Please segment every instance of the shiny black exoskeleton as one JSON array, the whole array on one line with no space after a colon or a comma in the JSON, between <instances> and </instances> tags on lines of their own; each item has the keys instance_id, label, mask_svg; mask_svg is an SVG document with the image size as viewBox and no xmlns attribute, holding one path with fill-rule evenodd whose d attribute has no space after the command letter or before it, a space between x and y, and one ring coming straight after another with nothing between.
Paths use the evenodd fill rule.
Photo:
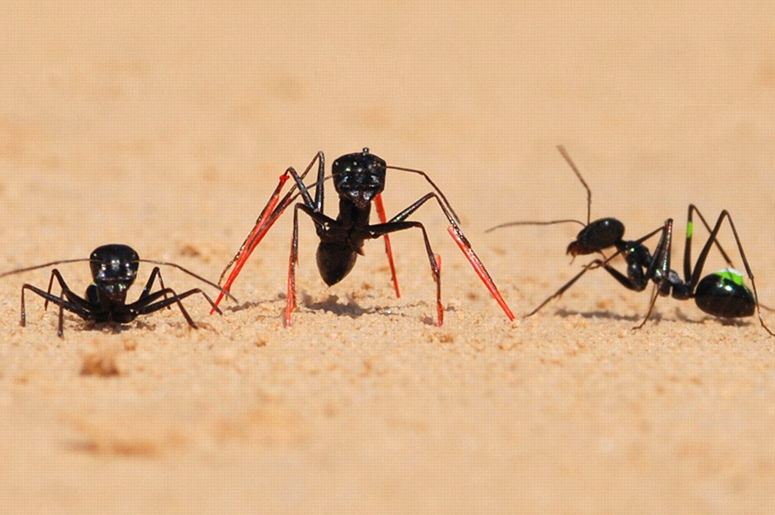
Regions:
<instances>
[{"instance_id":1,"label":"shiny black exoskeleton","mask_svg":"<svg viewBox=\"0 0 775 515\"><path fill-rule=\"evenodd\" d=\"M694 293L695 302L702 311L712 315L724 318L739 318L751 316L756 312L756 299L750 289L745 286L742 274L733 269L728 268L706 276L698 283Z\"/></svg>"},{"instance_id":2,"label":"shiny black exoskeleton","mask_svg":"<svg viewBox=\"0 0 775 515\"><path fill-rule=\"evenodd\" d=\"M5 276L66 263L89 261L93 282L87 287L84 299L69 289L59 270L53 268L47 292L26 282L22 287L21 296L21 325L26 326L25 291L31 291L45 299L44 308L51 302L59 307L58 336L63 337L63 311L67 310L87 321L127 323L142 315L150 314L176 303L188 324L193 328L197 327L180 301L191 295L199 293L220 313L218 309L208 295L198 288L178 294L172 289L164 286L159 266L155 266L138 300L126 304L127 291L135 282L140 261L174 267L220 290L218 286L176 264L149 260L141 260L136 252L129 246L120 244L111 244L101 246L94 250L88 259L63 260L15 270L0 274L0 278ZM59 296L53 295L51 291L55 278L62 289ZM161 290L151 292L157 276L161 285Z\"/></svg>"},{"instance_id":3,"label":"shiny black exoskeleton","mask_svg":"<svg viewBox=\"0 0 775 515\"><path fill-rule=\"evenodd\" d=\"M353 269L358 255L363 255L363 245L366 239L382 236L369 229L369 224L372 202L384 189L387 163L379 157L364 151L364 152L345 155L334 161L332 171L334 187L339 197L339 212L335 223L315 223L316 232L320 240L316 254L316 260L319 271L325 283L330 286L339 282ZM298 206L315 220L315 215L323 212L323 188L319 187L316 191L315 208L310 208L305 204Z\"/></svg>"},{"instance_id":4,"label":"shiny black exoskeleton","mask_svg":"<svg viewBox=\"0 0 775 515\"><path fill-rule=\"evenodd\" d=\"M421 230L436 289L437 322L440 326L443 321L440 280L440 258L434 254L425 228L421 222L406 219L429 200L435 200L449 222L448 231L488 289L509 318L513 320L513 315L489 275L460 228L459 219L444 195L427 174L419 170L390 166L381 158L364 149L363 151L342 156L333 162L331 177L325 177L325 156L319 151L301 175L291 166L281 177L277 187L259 216L252 230L232 260L225 268L221 280L230 268L232 272L224 284L224 290L228 291L247 259L282 213L300 196L301 201L294 206L293 229L289 267L285 319L285 326L291 326L291 313L296 305L295 269L298 261L298 219L300 211L311 218L320 241L317 250L317 265L321 276L327 285L337 284L352 270L366 240L384 238L396 295L400 296L388 234L412 228ZM380 195L384 188L387 169L420 174L434 189L390 219L386 218ZM324 214L324 183L331 178L339 198L339 209L335 219ZM303 181L317 160L318 166L317 180L314 184L314 199L310 192L312 185L305 185ZM295 182L292 188L281 200L280 193L284 184L291 176ZM372 202L376 205L380 223L370 224Z\"/></svg>"},{"instance_id":5,"label":"shiny black exoskeleton","mask_svg":"<svg viewBox=\"0 0 775 515\"><path fill-rule=\"evenodd\" d=\"M651 281L655 284L655 290L647 313L638 328L642 327L651 315L657 296L671 296L678 300L694 299L697 306L704 312L717 317L729 319L751 316L757 311L762 327L770 334L775 336L763 321L753 276L731 216L726 210L720 214L713 230L695 205L690 204L688 208L686 241L684 253L684 273L683 278L670 267L672 244L673 220L669 219L660 227L636 240L623 240L625 228L623 223L614 218L604 218L590 222L591 202L591 191L575 164L562 146L557 147L587 191L587 223L569 219L544 222L512 222L494 227L488 230L517 225L548 225L571 222L580 224L584 227L567 247L567 254L574 256L598 253L603 255L603 259L597 259L588 264L576 275L526 316L532 316L553 299L558 298L589 270L602 267L623 286L634 291L643 291ZM744 285L742 274L732 268L732 261L717 240L718 233L725 219L729 222L741 257L753 290ZM694 227L693 216L695 212L710 235L693 267L691 261L691 245ZM726 269L701 277L706 260L714 244L728 265ZM621 272L609 264L617 255L622 255L626 263L626 273ZM662 234L653 255L643 243L657 234ZM616 250L607 258L604 251L612 248Z\"/></svg>"},{"instance_id":6,"label":"shiny black exoskeleton","mask_svg":"<svg viewBox=\"0 0 775 515\"><path fill-rule=\"evenodd\" d=\"M625 287L634 291L643 291L651 280L655 285L655 291L645 318L638 327L642 327L652 312L657 296L671 296L678 300L694 299L697 306L706 313L720 318L731 319L751 316L758 312L761 325L768 333L773 334L764 322L761 316L754 278L734 224L726 209L719 215L715 226L711 229L695 205L689 204L687 219L687 234L684 253L684 272L683 279L670 265L672 245L673 219L668 219L662 227L627 245L617 244L617 251L605 260L598 259L586 265L584 269L541 305L538 309L564 292L589 269L602 267ZM719 231L726 219L730 225L752 289L748 288L744 283L742 274L732 268L730 260L717 241ZM693 216L696 212L710 235L693 266L691 262L691 245L693 234ZM702 272L709 253L715 243L730 267L702 277ZM617 254L622 254L627 264L626 275L611 266L610 262ZM661 236L652 256L642 242L659 233Z\"/></svg>"},{"instance_id":7,"label":"shiny black exoskeleton","mask_svg":"<svg viewBox=\"0 0 775 515\"><path fill-rule=\"evenodd\" d=\"M129 322L138 315L127 309L126 300L127 291L135 281L139 265L139 257L135 251L127 246L113 244L99 247L92 252L89 263L93 281L87 288L85 296L89 303L96 308L92 313L93 319L97 322L115 321L121 323Z\"/></svg>"},{"instance_id":8,"label":"shiny black exoskeleton","mask_svg":"<svg viewBox=\"0 0 775 515\"><path fill-rule=\"evenodd\" d=\"M615 218L605 218L588 223L579 233L575 240L570 243L567 248L566 253L574 257L578 255L585 255L600 252L605 249L623 243L622 239L625 229L624 224Z\"/></svg>"},{"instance_id":9,"label":"shiny black exoskeleton","mask_svg":"<svg viewBox=\"0 0 775 515\"><path fill-rule=\"evenodd\" d=\"M339 198L339 210L335 220L324 214L324 200L325 158L321 151L316 157L319 163L314 202L301 176L289 168L303 201L295 205L289 272L289 285L286 310L286 325L291 325L291 313L295 306L295 269L298 258L298 212L305 212L313 221L320 241L316 255L316 262L322 278L329 286L338 283L352 270L358 255L363 255L363 245L366 240L384 238L397 295L399 295L388 235L395 232L413 228L421 230L431 270L436 285L437 325L443 325L443 309L441 304L440 259L434 254L424 224L406 219L429 200L435 199L449 222L449 231L474 268L509 318L513 320L513 315L498 291L484 266L474 252L459 226L459 219L443 194L423 171L396 167L389 167L385 161L364 148L361 152L344 155L335 160L332 166L332 179ZM385 219L380 196L383 191L388 168L420 174L430 183L435 191L426 194L389 220ZM381 220L380 224L370 224L371 202L376 202Z\"/></svg>"}]
</instances>

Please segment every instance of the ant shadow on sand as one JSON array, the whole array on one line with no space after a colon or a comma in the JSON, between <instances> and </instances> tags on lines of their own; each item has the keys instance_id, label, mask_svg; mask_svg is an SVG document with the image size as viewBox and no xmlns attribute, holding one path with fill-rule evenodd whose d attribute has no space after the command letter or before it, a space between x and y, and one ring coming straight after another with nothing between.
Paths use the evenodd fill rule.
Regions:
<instances>
[{"instance_id":1,"label":"ant shadow on sand","mask_svg":"<svg viewBox=\"0 0 775 515\"><path fill-rule=\"evenodd\" d=\"M699 319L688 315L679 307L675 307L675 311L674 318L665 316L659 312L653 312L647 321L652 322L659 323L663 321L673 321L673 320L695 325L702 325L710 321L720 324L727 327L747 327L751 325L751 321L740 319L729 319L710 316L704 316ZM585 319L603 319L615 321L636 323L642 320L643 316L639 314L624 315L615 313L607 310L582 311L563 308L559 308L555 311L555 315L564 318L579 316Z\"/></svg>"},{"instance_id":2,"label":"ant shadow on sand","mask_svg":"<svg viewBox=\"0 0 775 515\"><path fill-rule=\"evenodd\" d=\"M558 308L555 312L556 315L563 318L568 318L576 316L580 316L586 319L594 319L598 318L603 319L619 321L638 322L643 316L633 314L631 315L624 315L615 313L607 310L585 311L575 310L563 308ZM655 313L651 318L655 320L661 320L661 314Z\"/></svg>"},{"instance_id":3,"label":"ant shadow on sand","mask_svg":"<svg viewBox=\"0 0 775 515\"><path fill-rule=\"evenodd\" d=\"M323 300L313 300L311 296L304 294L301 304L306 308L312 311L320 311L333 314L339 316L345 316L353 319L357 319L364 315L379 315L387 317L396 317L408 318L411 316L403 312L404 309L422 307L428 305L424 302L420 301L399 306L388 306L380 305L364 308L355 300L354 295L350 294L346 295L346 301L341 303L339 295L330 294ZM436 321L431 316L424 316L422 322L428 325L436 325ZM454 311L454 308L447 308L446 311Z\"/></svg>"}]
</instances>

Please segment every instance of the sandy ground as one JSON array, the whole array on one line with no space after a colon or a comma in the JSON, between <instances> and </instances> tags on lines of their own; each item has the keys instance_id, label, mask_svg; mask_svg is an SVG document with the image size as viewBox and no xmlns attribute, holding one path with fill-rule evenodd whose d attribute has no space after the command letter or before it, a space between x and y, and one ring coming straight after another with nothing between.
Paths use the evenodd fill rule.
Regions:
<instances>
[{"instance_id":1,"label":"sandy ground","mask_svg":"<svg viewBox=\"0 0 775 515\"><path fill-rule=\"evenodd\" d=\"M563 254L578 226L519 228L484 234L486 227L514 219L586 218L584 191L554 147L566 145L593 189L592 217L617 216L634 239L675 217L674 266L680 267L687 205L695 202L710 219L729 208L756 276L761 302L775 306L775 257L771 254L775 153L775 11L771 3L659 2L652 7L596 3L517 6L512 2L418 4L404 1L300 3L282 2L231 2L208 9L120 2L4 2L0 24L0 270L88 255L97 245L118 242L133 246L143 258L172 260L215 280L239 245L286 166L304 167L319 149L331 160L366 146L393 165L424 169L437 181L461 216L464 229L519 318L510 323L485 291L447 234L445 217L431 204L417 212L443 262L444 327L435 327L434 287L418 231L393 237L403 296L394 298L381 242L370 242L350 277L328 289L314 265L315 234L309 220L301 220L300 303L291 329L282 326L291 215L281 219L248 263L222 316L210 316L201 297L184 302L201 328L191 331L177 309L160 312L121 327L90 327L71 314L65 317L65 339L56 337L57 312L30 296L27 328L19 327L19 290L24 281L46 288L48 269L0 279L0 502L5 513L765 513L775 505L775 341L753 320L728 325L703 315L693 303L660 298L651 322L631 333L648 308L648 294L627 291L602 272L593 272L533 318L522 318L587 262ZM430 189L418 177L390 171L385 195L388 211L395 213ZM89 281L88 266L81 262L60 267L71 287L81 293ZM198 286L189 276L164 268L166 283L179 291ZM732 232L724 228L720 239L733 250ZM724 266L713 252L707 271ZM152 267L142 264L139 282L145 281ZM331 188L327 213L337 205Z\"/></svg>"}]
</instances>

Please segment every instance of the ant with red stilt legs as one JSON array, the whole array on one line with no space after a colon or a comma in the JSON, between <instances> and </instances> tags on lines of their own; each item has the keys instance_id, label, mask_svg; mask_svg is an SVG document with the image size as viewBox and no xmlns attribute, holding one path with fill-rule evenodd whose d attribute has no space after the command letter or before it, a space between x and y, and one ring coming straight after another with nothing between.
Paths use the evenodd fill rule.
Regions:
<instances>
[{"instance_id":1,"label":"ant with red stilt legs","mask_svg":"<svg viewBox=\"0 0 775 515\"><path fill-rule=\"evenodd\" d=\"M460 227L459 218L442 192L424 171L387 165L385 161L364 148L361 152L344 155L334 161L330 178L325 176L325 156L319 151L301 175L292 166L280 177L278 185L260 214L253 228L230 263L224 268L219 284L231 268L231 273L222 288L228 292L248 258L275 222L292 203L300 198L301 202L295 203L286 299L285 325L290 326L296 299L295 271L298 258L298 218L300 211L311 218L320 241L317 251L317 265L322 278L329 286L338 283L352 270L366 240L383 237L397 298L400 294L389 237L391 233L413 228L421 230L436 289L437 323L440 327L443 322L443 309L441 301L441 258L434 253L426 230L421 222L406 220L430 199L436 201L449 222L448 231L508 318L513 321L514 316ZM381 197L388 169L421 175L433 189L390 219L386 217ZM335 219L324 214L324 181L333 179L334 187L339 197L339 213ZM303 180L316 163L318 167L317 180L314 184L314 199ZM288 178L295 180L292 189L280 200L281 191ZM381 223L369 224L372 202L375 206ZM217 306L223 295L216 299Z\"/></svg>"}]
</instances>

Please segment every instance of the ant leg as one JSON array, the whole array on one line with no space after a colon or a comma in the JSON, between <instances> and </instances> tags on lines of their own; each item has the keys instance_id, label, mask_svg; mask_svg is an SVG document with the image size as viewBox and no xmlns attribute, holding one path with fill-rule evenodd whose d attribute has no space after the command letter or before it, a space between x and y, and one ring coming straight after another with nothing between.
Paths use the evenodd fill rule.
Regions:
<instances>
[{"instance_id":1,"label":"ant leg","mask_svg":"<svg viewBox=\"0 0 775 515\"><path fill-rule=\"evenodd\" d=\"M279 213L275 218L275 207L279 201L279 196L284 184L289 178L286 171L280 178L277 186L270 199L262 210L252 230L248 235L233 258L226 266L222 272L220 277L218 283L221 284L226 273L233 267L231 273L223 286L224 291L229 291L232 284L239 274L246 261L274 222L269 223L266 219L268 214L275 220L279 217ZM215 302L216 306L218 305L224 296L223 292L219 294ZM214 310L209 313L212 314Z\"/></svg>"},{"instance_id":2,"label":"ant leg","mask_svg":"<svg viewBox=\"0 0 775 515\"><path fill-rule=\"evenodd\" d=\"M723 210L720 214L715 225L711 231L708 239L702 249L695 264L694 269L686 277L692 292L700 279L704 265L711 247L716 239L724 219L727 218L732 229L741 257L743 260L749 279L753 279L753 275L749 266L741 244L734 224L727 210Z\"/></svg>"},{"instance_id":3,"label":"ant leg","mask_svg":"<svg viewBox=\"0 0 775 515\"><path fill-rule=\"evenodd\" d=\"M47 291L50 295L52 289L55 276L53 272L53 270L50 276L50 280L48 286ZM47 297L44 302L44 311L47 311L47 307L49 302L49 300Z\"/></svg>"},{"instance_id":4,"label":"ant leg","mask_svg":"<svg viewBox=\"0 0 775 515\"><path fill-rule=\"evenodd\" d=\"M716 239L724 219L727 219L732 230L738 250L748 277L751 283L754 299L760 324L769 335L774 336L775 335L764 322L761 312L754 276L744 251L736 228L731 216L727 210L723 210L718 217L716 224L711 232L708 240L702 249L693 270L689 284L690 291L694 292L701 275L703 268L711 247Z\"/></svg>"},{"instance_id":5,"label":"ant leg","mask_svg":"<svg viewBox=\"0 0 775 515\"><path fill-rule=\"evenodd\" d=\"M289 328L292 324L292 311L297 307L296 296L295 272L298 259L298 211L304 204L297 204L294 210L291 244L287 282L286 307L284 325Z\"/></svg>"},{"instance_id":6,"label":"ant leg","mask_svg":"<svg viewBox=\"0 0 775 515\"><path fill-rule=\"evenodd\" d=\"M287 283L287 288L285 318L284 325L289 328L292 324L292 311L297 307L295 273L298 260L298 212L300 210L310 216L318 229L319 235L322 227L335 225L336 221L327 216L306 204L299 203L295 205L294 211L293 224Z\"/></svg>"},{"instance_id":7,"label":"ant leg","mask_svg":"<svg viewBox=\"0 0 775 515\"><path fill-rule=\"evenodd\" d=\"M63 337L64 317L64 311L63 307L64 297L64 288L60 294L60 300L58 314L58 327L57 334L61 337ZM47 290L46 292L50 294L55 276L52 272ZM49 301L47 297L44 303L44 311L47 311L47 308Z\"/></svg>"},{"instance_id":8,"label":"ant leg","mask_svg":"<svg viewBox=\"0 0 775 515\"><path fill-rule=\"evenodd\" d=\"M132 315L135 317L142 314L149 314L169 306L169 305L176 302L182 314L190 327L197 329L197 326L180 301L183 297L177 295L173 290L170 289L166 290L161 290L156 293L164 294L169 293L173 296L167 299L165 295L165 299L154 304L149 304L134 310L134 306L129 306L129 312L136 311ZM191 292L186 292L190 294L196 292L196 289ZM211 305L214 306L216 305L209 299ZM150 300L150 296L145 298ZM202 291L202 295L206 295Z\"/></svg>"},{"instance_id":9,"label":"ant leg","mask_svg":"<svg viewBox=\"0 0 775 515\"><path fill-rule=\"evenodd\" d=\"M634 291L642 291L643 288L639 288L633 283L629 277L623 274L618 270L609 265L609 261L621 253L621 250L605 260L597 259L583 266L582 270L563 285L554 293L546 299L534 309L524 316L529 317L535 314L539 311L552 300L560 297L584 275L588 271L599 268L603 268L623 286Z\"/></svg>"},{"instance_id":10,"label":"ant leg","mask_svg":"<svg viewBox=\"0 0 775 515\"><path fill-rule=\"evenodd\" d=\"M63 310L71 311L83 319L88 320L93 318L92 314L94 310L94 306L87 301L71 291L58 270L53 269L49 286L49 291L44 291L31 284L23 284L21 291L21 314L20 325L25 328L26 324L25 289L36 294L45 299L45 306L50 302L60 306L57 336L63 337ZM58 297L50 293L53 281L55 277L62 289L62 294Z\"/></svg>"},{"instance_id":11,"label":"ant leg","mask_svg":"<svg viewBox=\"0 0 775 515\"><path fill-rule=\"evenodd\" d=\"M514 316L485 267L460 228L457 218L445 198L434 192L430 192L416 201L382 225L388 225L398 222L402 222L431 198L435 199L449 222L448 232L466 257L477 274L510 320L514 320ZM370 226L371 230L379 226Z\"/></svg>"},{"instance_id":12,"label":"ant leg","mask_svg":"<svg viewBox=\"0 0 775 515\"><path fill-rule=\"evenodd\" d=\"M152 271L146 284L138 300L141 300L147 297L150 293L157 276L160 283L160 287L162 290L166 290L160 270L160 269L157 265ZM167 298L165 293L164 298Z\"/></svg>"},{"instance_id":13,"label":"ant leg","mask_svg":"<svg viewBox=\"0 0 775 515\"><path fill-rule=\"evenodd\" d=\"M64 317L64 307L65 292L66 284L62 289L59 299L58 322L58 328L57 332L58 336L63 337ZM55 276L55 272L59 272L55 270L52 272L47 290L47 293L50 294L53 284ZM44 311L46 311L50 299L47 297L44 303ZM63 286L64 281L60 274L59 278L60 286ZM22 316L24 319L24 311L22 308Z\"/></svg>"},{"instance_id":14,"label":"ant leg","mask_svg":"<svg viewBox=\"0 0 775 515\"><path fill-rule=\"evenodd\" d=\"M562 286L553 294L547 298L538 306L526 315L524 316L529 317L533 315L543 308L548 303L552 300L560 297L588 271L603 266L607 266L607 261L595 260L583 267L582 271L577 274Z\"/></svg>"},{"instance_id":15,"label":"ant leg","mask_svg":"<svg viewBox=\"0 0 775 515\"><path fill-rule=\"evenodd\" d=\"M389 235L387 233L383 236L385 247L385 251L387 255L394 287L397 298L400 298L400 291L397 279L396 269L395 267ZM386 215L382 199L381 194L377 194L374 199L380 221L383 224L387 222Z\"/></svg>"},{"instance_id":16,"label":"ant leg","mask_svg":"<svg viewBox=\"0 0 775 515\"><path fill-rule=\"evenodd\" d=\"M63 337L64 317L63 300L64 302L64 290L62 290L60 294L60 301L58 313L58 325L57 334L61 337Z\"/></svg>"},{"instance_id":17,"label":"ant leg","mask_svg":"<svg viewBox=\"0 0 775 515\"><path fill-rule=\"evenodd\" d=\"M686 238L684 256L684 280L688 282L691 275L691 241L692 241L694 225L693 220L693 213L696 212L707 231L711 233L712 229L698 208L693 204L689 204L688 209L686 232ZM732 261L716 238L715 244L726 263L729 267L734 267Z\"/></svg>"},{"instance_id":18,"label":"ant leg","mask_svg":"<svg viewBox=\"0 0 775 515\"><path fill-rule=\"evenodd\" d=\"M628 251L633 247L637 247L658 233L665 230L664 226L654 230L635 241L629 242L627 246L622 246L615 252L604 260L597 259L584 266L582 270L563 285L554 293L546 299L532 311L525 316L530 317L539 311L552 300L558 298L579 280L587 271L602 267L621 284L629 289L641 292L645 284L641 287L629 277L610 266L610 262L618 256ZM652 259L645 275L646 280L653 277L656 259Z\"/></svg>"},{"instance_id":19,"label":"ant leg","mask_svg":"<svg viewBox=\"0 0 775 515\"><path fill-rule=\"evenodd\" d=\"M673 219L668 219L663 227L661 236L654 253L652 261L648 268L646 275L646 279L654 278L658 269L661 273L660 282L654 285L651 296L649 307L646 314L640 324L632 328L633 331L641 329L649 319L653 311L659 293L669 291L670 277L670 261L672 246L672 237Z\"/></svg>"},{"instance_id":20,"label":"ant leg","mask_svg":"<svg viewBox=\"0 0 775 515\"><path fill-rule=\"evenodd\" d=\"M639 292L643 290L648 283L648 279L640 271L639 266L633 266L631 270L629 270L630 275L626 275L621 272L606 262L598 259L591 262L585 267L595 269L596 268L601 267L613 277L618 282L624 287L633 291ZM638 270L638 277L633 276L635 270Z\"/></svg>"},{"instance_id":21,"label":"ant leg","mask_svg":"<svg viewBox=\"0 0 775 515\"><path fill-rule=\"evenodd\" d=\"M656 280L657 274L659 278L652 291L647 312L640 324L632 328L633 331L642 328L648 320L653 312L659 294L667 295L671 289L683 284L676 275L671 275L670 261L671 257L673 220L668 218L663 226L648 234L635 243L627 243L621 250L629 248L631 252L638 252L642 254L627 258L629 270L626 278L606 264L604 265L607 271L613 276L624 286L635 291L642 291L646 286L649 280ZM647 249L641 244L651 237L661 232L660 238L653 255L649 256ZM647 263L645 274L640 270Z\"/></svg>"},{"instance_id":22,"label":"ant leg","mask_svg":"<svg viewBox=\"0 0 775 515\"><path fill-rule=\"evenodd\" d=\"M319 152L300 176L291 166L279 178L279 182L269 200L262 210L251 231L243 242L236 254L223 270L219 279L219 285L227 272L234 267L222 289L228 292L249 257L272 226L299 194L303 196L305 201L312 205L312 201L306 187L302 182L314 164L317 159L319 164L317 187L320 187L320 191L316 191L316 199L322 207L323 197L322 184L324 173L324 158L323 153ZM292 175L296 183L280 201L280 194L285 183ZM218 305L225 294L220 293L217 298L215 304ZM300 192L296 192L296 188L300 188Z\"/></svg>"},{"instance_id":23,"label":"ant leg","mask_svg":"<svg viewBox=\"0 0 775 515\"><path fill-rule=\"evenodd\" d=\"M632 327L632 331L637 331L643 327L650 317L653 311L658 295L659 290L659 286L655 284L652 289L652 292L650 298L650 302L649 307L646 314L641 322L636 326Z\"/></svg>"},{"instance_id":24,"label":"ant leg","mask_svg":"<svg viewBox=\"0 0 775 515\"><path fill-rule=\"evenodd\" d=\"M297 307L296 294L295 272L298 261L298 213L300 209L309 216L315 224L317 235L321 236L326 233L326 227L336 226L336 221L323 214L324 202L325 159L323 153L320 151L300 177L292 167L289 171L293 177L299 190L299 194L305 202L296 204L294 209L293 226L287 283L286 307L284 325L289 328L292 324L292 312ZM315 198L314 202L309 194L308 187L302 182L304 177L314 163L316 158L319 162L317 181L315 185Z\"/></svg>"},{"instance_id":25,"label":"ant leg","mask_svg":"<svg viewBox=\"0 0 775 515\"><path fill-rule=\"evenodd\" d=\"M470 263L473 268L493 297L499 304L509 320L514 320L514 316L510 309L502 297L493 280L481 261L474 251L472 247L460 228L455 224L448 225L448 232Z\"/></svg>"},{"instance_id":26,"label":"ant leg","mask_svg":"<svg viewBox=\"0 0 775 515\"><path fill-rule=\"evenodd\" d=\"M86 300L73 293L68 287L61 274L57 269L53 269L51 273L49 284L46 293L50 295L45 297L44 310L46 310L49 302L51 301L57 303L51 299L56 298L56 297L51 296L51 290L53 286L54 279L56 279L68 299L73 302L78 303L83 308L87 310L91 308L91 304Z\"/></svg>"},{"instance_id":27,"label":"ant leg","mask_svg":"<svg viewBox=\"0 0 775 515\"><path fill-rule=\"evenodd\" d=\"M220 310L212 300L205 292L198 288L189 290L181 294L177 294L172 288L165 288L141 298L127 307L126 312L131 315L131 320L138 316L152 313L170 306L176 303L189 326L195 329L198 328L189 314L183 305L181 301L186 298L194 294L198 293L202 295L215 311L221 314ZM164 298L156 303L156 300L162 297ZM167 297L168 293L171 297Z\"/></svg>"},{"instance_id":28,"label":"ant leg","mask_svg":"<svg viewBox=\"0 0 775 515\"><path fill-rule=\"evenodd\" d=\"M443 308L441 300L441 257L433 252L425 227L422 223L415 221L388 221L390 222L368 227L372 238L377 238L390 233L412 228L419 228L422 232L427 254L436 288L437 322L438 327L443 325Z\"/></svg>"}]
</instances>

